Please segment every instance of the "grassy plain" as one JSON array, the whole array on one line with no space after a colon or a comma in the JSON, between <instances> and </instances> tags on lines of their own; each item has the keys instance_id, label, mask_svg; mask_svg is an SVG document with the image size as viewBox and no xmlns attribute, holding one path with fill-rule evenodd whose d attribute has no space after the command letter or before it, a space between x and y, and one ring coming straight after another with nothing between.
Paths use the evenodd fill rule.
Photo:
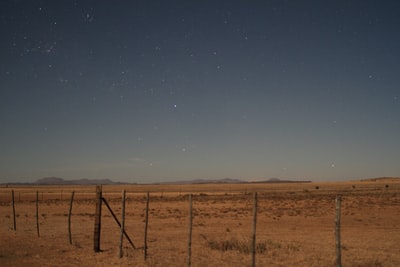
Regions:
<instances>
[{"instance_id":1,"label":"grassy plain","mask_svg":"<svg viewBox=\"0 0 400 267\"><path fill-rule=\"evenodd\" d=\"M249 252L252 224L253 192L258 192L257 247L256 266L335 266L335 199L338 194L342 195L342 266L400 266L400 179L386 179L382 180L328 183L225 184L171 185L131 185L103 186L103 195L119 219L121 218L121 201L122 189L127 191L125 230L138 249L133 249L125 238L123 247L124 257L118 258L120 230L108 209L103 205L102 212L101 253L95 253L93 249L94 216L95 210L95 186L16 186L0 187L0 266L186 266L189 213L188 194L193 194L193 217L192 266L251 266L251 256ZM148 259L143 260L145 210L147 190L150 194L148 241ZM68 213L72 190L76 192L72 210L72 246L68 242ZM36 234L36 191L39 192L39 212L40 238ZM15 191L16 231L13 230L13 215L11 201L11 190Z\"/></svg>"}]
</instances>

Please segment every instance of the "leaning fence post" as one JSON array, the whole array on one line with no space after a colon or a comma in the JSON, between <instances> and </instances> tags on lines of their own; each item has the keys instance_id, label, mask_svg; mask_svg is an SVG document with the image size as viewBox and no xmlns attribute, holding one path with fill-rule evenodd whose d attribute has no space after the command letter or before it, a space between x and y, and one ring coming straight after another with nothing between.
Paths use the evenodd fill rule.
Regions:
<instances>
[{"instance_id":1,"label":"leaning fence post","mask_svg":"<svg viewBox=\"0 0 400 267\"><path fill-rule=\"evenodd\" d=\"M71 222L72 210L72 206L74 198L74 196L75 192L73 190L72 192L70 202L68 217L68 229L69 239L69 243L72 244L72 240L71 227Z\"/></svg>"},{"instance_id":2,"label":"leaning fence post","mask_svg":"<svg viewBox=\"0 0 400 267\"><path fill-rule=\"evenodd\" d=\"M37 236L40 237L39 226L39 214L38 210L39 202L39 194L37 190L36 193L36 224L37 232Z\"/></svg>"},{"instance_id":3,"label":"leaning fence post","mask_svg":"<svg viewBox=\"0 0 400 267\"><path fill-rule=\"evenodd\" d=\"M123 190L122 195L122 209L121 214L122 212L121 219L121 231L120 235L119 252L119 257L122 258L123 254L123 240L125 224L125 208L126 192L127 191Z\"/></svg>"},{"instance_id":4,"label":"leaning fence post","mask_svg":"<svg viewBox=\"0 0 400 267\"><path fill-rule=\"evenodd\" d=\"M13 218L13 230L16 231L16 220L15 207L14 192L14 190L11 191L12 195L11 193L12 197L12 202Z\"/></svg>"},{"instance_id":5,"label":"leaning fence post","mask_svg":"<svg viewBox=\"0 0 400 267\"><path fill-rule=\"evenodd\" d=\"M192 215L193 217L192 210L192 194L189 194L189 226L188 243L188 251L187 262L187 266L190 267L191 265L191 255L192 237Z\"/></svg>"},{"instance_id":6,"label":"leaning fence post","mask_svg":"<svg viewBox=\"0 0 400 267\"><path fill-rule=\"evenodd\" d=\"M121 224L115 214L112 210L105 198L102 198L102 200L110 212L112 216L118 225L120 228L121 226ZM133 248L136 249L136 248L129 236L127 234L125 230L124 233L124 234L127 239Z\"/></svg>"},{"instance_id":7,"label":"leaning fence post","mask_svg":"<svg viewBox=\"0 0 400 267\"><path fill-rule=\"evenodd\" d=\"M101 222L101 216L102 196L102 187L101 185L97 185L96 188L96 206L95 217L94 236L94 251L96 252L100 252L100 242Z\"/></svg>"},{"instance_id":8,"label":"leaning fence post","mask_svg":"<svg viewBox=\"0 0 400 267\"><path fill-rule=\"evenodd\" d=\"M336 214L335 227L336 247L336 265L337 267L341 267L341 237L340 233L341 227L341 197L339 194L336 198Z\"/></svg>"},{"instance_id":9,"label":"leaning fence post","mask_svg":"<svg viewBox=\"0 0 400 267\"><path fill-rule=\"evenodd\" d=\"M149 198L150 200L149 192L147 192L146 201L145 221L144 238L144 260L148 259L147 258L147 241L148 223L149 205Z\"/></svg>"}]
</instances>

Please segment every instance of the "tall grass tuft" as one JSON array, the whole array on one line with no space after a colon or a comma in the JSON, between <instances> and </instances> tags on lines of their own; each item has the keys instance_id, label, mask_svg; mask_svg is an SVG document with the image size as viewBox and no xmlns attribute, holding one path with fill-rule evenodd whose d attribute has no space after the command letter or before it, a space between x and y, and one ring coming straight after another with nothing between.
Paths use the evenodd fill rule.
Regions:
<instances>
[{"instance_id":1,"label":"tall grass tuft","mask_svg":"<svg viewBox=\"0 0 400 267\"><path fill-rule=\"evenodd\" d=\"M226 251L233 250L239 251L240 253L249 254L252 252L252 244L251 240L239 240L235 238L232 238L228 240L212 240L208 241L208 247L214 250ZM268 242L264 241L262 242L258 242L256 245L256 253L261 254L266 252L267 250L267 243Z\"/></svg>"}]
</instances>

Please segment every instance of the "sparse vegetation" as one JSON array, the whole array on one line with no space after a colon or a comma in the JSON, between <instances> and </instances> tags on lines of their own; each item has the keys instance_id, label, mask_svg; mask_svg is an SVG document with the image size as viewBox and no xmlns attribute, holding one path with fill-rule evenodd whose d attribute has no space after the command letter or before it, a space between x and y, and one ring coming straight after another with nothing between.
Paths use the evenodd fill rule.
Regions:
<instances>
[{"instance_id":1,"label":"sparse vegetation","mask_svg":"<svg viewBox=\"0 0 400 267\"><path fill-rule=\"evenodd\" d=\"M144 262L142 249L135 250L124 241L124 258L118 259L119 228L107 209L103 209L102 219L101 253L93 252L94 187L83 186L77 187L62 186L0 188L0 230L2 237L0 248L2 253L1 264L7 266L17 266L21 265L42 266L47 264L65 266L184 266L187 248L188 195L193 193L193 220L192 261L194 266L247 266L249 262L252 210L252 195L242 193L259 191L257 225L257 266L332 266L335 253L334 226L335 197L339 192L343 197L343 234L343 266L400 266L400 257L394 245L400 242L400 236L391 233L400 232L400 181L378 180L374 181L331 183L318 183L319 190L315 190L316 184L278 184L230 185L228 191L224 185L166 185L104 186L105 197L119 219L121 215L121 190L127 189L126 218L126 231L137 247L142 248L144 236L144 210L147 199L142 196L150 190L150 200L148 242L148 259ZM68 197L73 189L76 193L72 213L72 230L73 246L69 244L67 229ZM10 198L11 188L16 194L15 211L23 216L17 217L17 232L12 231L13 220ZM35 201L37 189L40 197L39 211L40 239L36 236ZM385 189L387 184L391 191Z\"/></svg>"},{"instance_id":2,"label":"sparse vegetation","mask_svg":"<svg viewBox=\"0 0 400 267\"><path fill-rule=\"evenodd\" d=\"M250 239L246 240L240 240L235 238L231 238L227 240L212 240L208 241L208 247L214 250L217 250L225 252L226 251L233 250L237 251L241 253L249 254L252 250L252 246L251 241ZM261 242L257 242L256 247L256 253L261 254L265 253L267 250L267 242L263 241Z\"/></svg>"}]
</instances>

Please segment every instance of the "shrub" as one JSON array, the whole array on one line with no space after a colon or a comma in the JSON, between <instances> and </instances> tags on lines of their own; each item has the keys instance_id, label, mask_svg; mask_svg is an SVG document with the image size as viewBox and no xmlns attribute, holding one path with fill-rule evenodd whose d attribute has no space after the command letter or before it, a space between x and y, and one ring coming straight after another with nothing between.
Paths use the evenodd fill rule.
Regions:
<instances>
[{"instance_id":1,"label":"shrub","mask_svg":"<svg viewBox=\"0 0 400 267\"><path fill-rule=\"evenodd\" d=\"M252 242L249 240L239 240L235 238L231 238L230 240L212 240L208 241L208 247L215 250L219 250L224 252L230 250L235 250L240 252L241 253L247 254L251 253L252 249ZM256 253L261 254L266 252L267 248L267 242L263 241L265 242L258 242L256 245Z\"/></svg>"}]
</instances>

